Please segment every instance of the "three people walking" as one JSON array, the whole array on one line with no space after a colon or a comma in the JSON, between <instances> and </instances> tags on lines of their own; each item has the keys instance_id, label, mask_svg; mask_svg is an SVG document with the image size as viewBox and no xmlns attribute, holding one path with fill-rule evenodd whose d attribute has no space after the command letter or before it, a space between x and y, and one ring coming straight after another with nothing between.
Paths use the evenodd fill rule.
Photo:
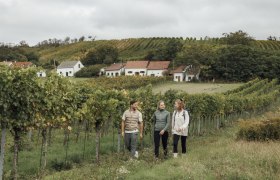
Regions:
<instances>
[{"instance_id":1,"label":"three people walking","mask_svg":"<svg viewBox=\"0 0 280 180\"><path fill-rule=\"evenodd\" d=\"M172 125L171 130L173 137L173 155L176 159L178 155L178 143L181 139L182 154L185 154L187 149L186 144L188 133L189 119L189 115L185 108L184 103L182 99L176 99L174 105L175 109L171 119L170 113L165 109L165 105L164 101L159 101L157 109L154 113L152 117L153 122L154 138L154 152L155 158L159 158L159 154L160 140L162 143L165 158L168 154L168 142L169 132L168 134L170 124ZM138 102L135 100L130 101L130 108L123 113L121 126L122 134L124 138L125 144L126 149L130 152L131 157L135 157L138 158L137 143L138 145L138 134L140 134L140 139L144 138L143 137L143 124L142 113L137 110L138 106Z\"/></svg>"}]
</instances>

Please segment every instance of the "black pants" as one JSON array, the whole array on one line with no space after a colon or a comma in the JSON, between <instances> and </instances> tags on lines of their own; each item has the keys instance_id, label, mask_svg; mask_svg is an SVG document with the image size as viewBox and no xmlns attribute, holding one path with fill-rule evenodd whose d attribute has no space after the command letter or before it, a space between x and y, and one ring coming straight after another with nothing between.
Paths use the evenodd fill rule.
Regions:
<instances>
[{"instance_id":1,"label":"black pants","mask_svg":"<svg viewBox=\"0 0 280 180\"><path fill-rule=\"evenodd\" d=\"M159 155L160 137L162 139L162 143L165 157L167 154L167 150L168 136L169 136L167 131L165 131L163 135L158 134L161 132L159 131L154 131L154 143L155 147L154 152L156 157L160 156Z\"/></svg>"},{"instance_id":2,"label":"black pants","mask_svg":"<svg viewBox=\"0 0 280 180\"><path fill-rule=\"evenodd\" d=\"M175 134L173 136L173 153L178 153L178 147L177 149L178 145L178 142L181 136L181 141L182 153L185 154L186 152L186 142L187 136L182 136Z\"/></svg>"}]
</instances>

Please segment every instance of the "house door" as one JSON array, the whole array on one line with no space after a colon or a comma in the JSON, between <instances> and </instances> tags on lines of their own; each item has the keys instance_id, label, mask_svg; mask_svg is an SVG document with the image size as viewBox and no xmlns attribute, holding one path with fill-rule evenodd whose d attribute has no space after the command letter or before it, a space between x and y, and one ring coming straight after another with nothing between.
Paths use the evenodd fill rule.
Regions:
<instances>
[{"instance_id":1,"label":"house door","mask_svg":"<svg viewBox=\"0 0 280 180\"><path fill-rule=\"evenodd\" d=\"M68 72L66 72L66 76L68 76Z\"/></svg>"},{"instance_id":2,"label":"house door","mask_svg":"<svg viewBox=\"0 0 280 180\"><path fill-rule=\"evenodd\" d=\"M139 72L135 72L135 75L138 76L141 74Z\"/></svg>"},{"instance_id":3,"label":"house door","mask_svg":"<svg viewBox=\"0 0 280 180\"><path fill-rule=\"evenodd\" d=\"M115 75L116 77L119 76L119 73L116 73Z\"/></svg>"},{"instance_id":4,"label":"house door","mask_svg":"<svg viewBox=\"0 0 280 180\"><path fill-rule=\"evenodd\" d=\"M181 81L181 77L180 76L176 76L176 77L179 83Z\"/></svg>"}]
</instances>

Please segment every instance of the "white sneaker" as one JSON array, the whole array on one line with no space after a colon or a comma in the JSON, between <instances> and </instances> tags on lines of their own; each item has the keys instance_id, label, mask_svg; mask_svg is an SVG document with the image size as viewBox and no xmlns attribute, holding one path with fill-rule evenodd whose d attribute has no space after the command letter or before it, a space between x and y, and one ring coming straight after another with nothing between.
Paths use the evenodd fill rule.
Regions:
<instances>
[{"instance_id":1,"label":"white sneaker","mask_svg":"<svg viewBox=\"0 0 280 180\"><path fill-rule=\"evenodd\" d=\"M178 153L173 153L173 157L176 158L178 157Z\"/></svg>"},{"instance_id":2,"label":"white sneaker","mask_svg":"<svg viewBox=\"0 0 280 180\"><path fill-rule=\"evenodd\" d=\"M139 156L138 151L135 151L135 155L134 155L137 159Z\"/></svg>"}]
</instances>

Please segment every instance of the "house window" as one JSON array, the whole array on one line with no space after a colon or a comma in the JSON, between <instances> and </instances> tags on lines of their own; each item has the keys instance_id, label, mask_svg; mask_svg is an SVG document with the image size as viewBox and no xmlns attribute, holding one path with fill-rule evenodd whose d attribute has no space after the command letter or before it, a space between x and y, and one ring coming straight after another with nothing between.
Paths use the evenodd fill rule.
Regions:
<instances>
[{"instance_id":1,"label":"house window","mask_svg":"<svg viewBox=\"0 0 280 180\"><path fill-rule=\"evenodd\" d=\"M128 71L128 74L132 74L132 71Z\"/></svg>"},{"instance_id":2,"label":"house window","mask_svg":"<svg viewBox=\"0 0 280 180\"><path fill-rule=\"evenodd\" d=\"M73 73L71 72L73 71L69 71L69 74Z\"/></svg>"},{"instance_id":3,"label":"house window","mask_svg":"<svg viewBox=\"0 0 280 180\"><path fill-rule=\"evenodd\" d=\"M108 76L111 74L107 73L107 77Z\"/></svg>"},{"instance_id":4,"label":"house window","mask_svg":"<svg viewBox=\"0 0 280 180\"><path fill-rule=\"evenodd\" d=\"M146 72L144 71L140 71L140 73L144 74Z\"/></svg>"},{"instance_id":5,"label":"house window","mask_svg":"<svg viewBox=\"0 0 280 180\"><path fill-rule=\"evenodd\" d=\"M59 73L62 74L62 72Z\"/></svg>"},{"instance_id":6,"label":"house window","mask_svg":"<svg viewBox=\"0 0 280 180\"><path fill-rule=\"evenodd\" d=\"M80 68L80 64L78 64L78 68Z\"/></svg>"},{"instance_id":7,"label":"house window","mask_svg":"<svg viewBox=\"0 0 280 180\"><path fill-rule=\"evenodd\" d=\"M113 73L111 73L111 76L113 76Z\"/></svg>"}]
</instances>

